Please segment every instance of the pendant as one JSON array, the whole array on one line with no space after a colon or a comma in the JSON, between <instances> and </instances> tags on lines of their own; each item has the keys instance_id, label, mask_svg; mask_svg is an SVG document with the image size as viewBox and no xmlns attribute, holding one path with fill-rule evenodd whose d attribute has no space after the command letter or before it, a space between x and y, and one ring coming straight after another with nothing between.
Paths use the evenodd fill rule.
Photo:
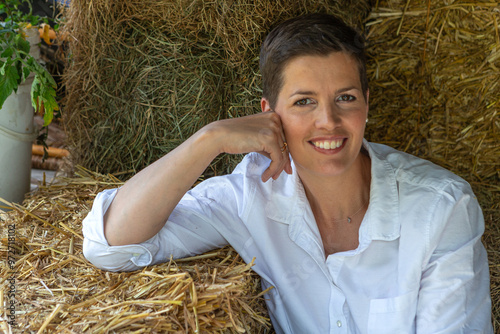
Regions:
<instances>
[{"instance_id":1,"label":"pendant","mask_svg":"<svg viewBox=\"0 0 500 334\"><path fill-rule=\"evenodd\" d=\"M351 223L351 219L352 218L348 217L347 218L348 223Z\"/></svg>"}]
</instances>

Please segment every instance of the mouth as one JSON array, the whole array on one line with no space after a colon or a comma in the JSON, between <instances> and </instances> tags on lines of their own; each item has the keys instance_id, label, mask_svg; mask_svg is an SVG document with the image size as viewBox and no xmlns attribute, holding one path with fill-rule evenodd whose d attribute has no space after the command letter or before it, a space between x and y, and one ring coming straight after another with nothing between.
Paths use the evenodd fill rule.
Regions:
<instances>
[{"instance_id":1,"label":"mouth","mask_svg":"<svg viewBox=\"0 0 500 334\"><path fill-rule=\"evenodd\" d=\"M309 141L309 143L315 151L324 154L331 155L336 154L343 150L345 146L348 139L346 138L338 138L334 139L317 139Z\"/></svg>"},{"instance_id":2,"label":"mouth","mask_svg":"<svg viewBox=\"0 0 500 334\"><path fill-rule=\"evenodd\" d=\"M334 150L338 149L342 147L346 139L344 138L345 139L325 140L314 140L309 142L314 146L314 147L325 150Z\"/></svg>"}]
</instances>

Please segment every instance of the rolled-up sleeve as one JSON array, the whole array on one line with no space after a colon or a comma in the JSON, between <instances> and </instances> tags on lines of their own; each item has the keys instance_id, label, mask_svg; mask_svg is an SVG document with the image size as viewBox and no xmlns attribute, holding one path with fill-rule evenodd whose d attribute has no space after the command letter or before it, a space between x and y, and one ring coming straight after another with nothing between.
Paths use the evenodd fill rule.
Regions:
<instances>
[{"instance_id":1,"label":"rolled-up sleeve","mask_svg":"<svg viewBox=\"0 0 500 334\"><path fill-rule=\"evenodd\" d=\"M241 222L240 215L240 207L244 202L241 195L241 175L229 175L222 177L215 177L205 181L184 195L160 231L150 239L139 244L135 244L119 246L110 246L105 238L103 217L119 189L106 190L98 194L95 199L91 210L83 222L83 253L86 259L100 269L111 271L128 271L137 270L149 265L165 262L171 258L176 259L195 255L227 245L242 242L248 239L248 231Z\"/></svg>"},{"instance_id":2,"label":"rolled-up sleeve","mask_svg":"<svg viewBox=\"0 0 500 334\"><path fill-rule=\"evenodd\" d=\"M103 217L105 213L115 196L118 189L109 189L98 194L93 204L92 209L83 222L83 233L84 237L83 248L83 253L86 259L99 268L111 271L130 271L139 269L152 263L154 256L158 251L158 247L153 240L157 238L157 235L145 242L140 244L118 246L110 246L104 236Z\"/></svg>"}]
</instances>

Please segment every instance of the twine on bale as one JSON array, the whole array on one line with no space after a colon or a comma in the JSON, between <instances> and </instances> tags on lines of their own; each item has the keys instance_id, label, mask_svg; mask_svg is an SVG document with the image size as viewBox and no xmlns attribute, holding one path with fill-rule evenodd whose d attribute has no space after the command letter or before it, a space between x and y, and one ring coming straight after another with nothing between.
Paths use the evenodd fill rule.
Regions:
<instances>
[{"instance_id":1,"label":"twine on bale","mask_svg":"<svg viewBox=\"0 0 500 334\"><path fill-rule=\"evenodd\" d=\"M58 178L57 183L41 186L39 191L29 195L22 205L11 204L1 199L3 207L10 206L15 209L1 215L2 224L15 224L16 242L16 321L22 332L45 333L143 333L147 332L178 333L270 333L270 324L260 289L260 281L257 275L251 271L252 263L245 264L232 248L228 247L195 257L147 267L139 271L115 273L98 270L82 256L82 243L81 222L88 212L97 193L104 189L118 186L122 184L115 176L100 175L79 167L76 178ZM1 257L7 259L8 230L3 228L1 238ZM6 285L10 274L5 260L0 267L0 286ZM6 318L7 311L3 306L0 310L0 325L8 329Z\"/></svg>"},{"instance_id":2,"label":"twine on bale","mask_svg":"<svg viewBox=\"0 0 500 334\"><path fill-rule=\"evenodd\" d=\"M66 112L64 116L74 163L102 173L126 172L120 178L125 179L176 147L202 126L217 119L235 117L260 112L261 91L258 70L258 56L261 42L274 23L301 14L322 11L336 14L360 28L369 11L368 1L339 0L255 1L246 0L200 1L117 1L103 0L92 1L74 0L66 13L62 29L68 34L71 53L70 61L64 75L67 97L64 104ZM207 172L206 176L230 172L241 157L221 155Z\"/></svg>"}]
</instances>

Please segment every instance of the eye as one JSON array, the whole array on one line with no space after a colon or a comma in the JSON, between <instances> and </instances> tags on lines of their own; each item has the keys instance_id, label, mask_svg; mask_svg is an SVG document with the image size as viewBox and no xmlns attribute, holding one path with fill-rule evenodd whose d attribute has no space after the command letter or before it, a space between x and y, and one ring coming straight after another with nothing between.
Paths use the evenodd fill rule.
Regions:
<instances>
[{"instance_id":1,"label":"eye","mask_svg":"<svg viewBox=\"0 0 500 334\"><path fill-rule=\"evenodd\" d=\"M295 105L304 106L302 105L307 105L313 103L313 100L309 98L305 98L300 100L296 102L295 101Z\"/></svg>"},{"instance_id":2,"label":"eye","mask_svg":"<svg viewBox=\"0 0 500 334\"><path fill-rule=\"evenodd\" d=\"M351 102L356 100L356 97L352 95L348 94L344 94L340 96L337 99L338 102Z\"/></svg>"}]
</instances>

